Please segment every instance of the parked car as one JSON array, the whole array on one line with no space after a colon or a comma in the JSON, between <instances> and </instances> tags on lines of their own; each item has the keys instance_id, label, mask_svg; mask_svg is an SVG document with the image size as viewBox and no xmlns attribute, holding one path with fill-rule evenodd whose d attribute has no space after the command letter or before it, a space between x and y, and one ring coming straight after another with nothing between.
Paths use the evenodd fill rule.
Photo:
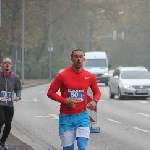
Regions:
<instances>
[{"instance_id":1,"label":"parked car","mask_svg":"<svg viewBox=\"0 0 150 150\"><path fill-rule=\"evenodd\" d=\"M144 67L141 66L137 67L119 67L114 70L113 75L109 83L110 98L114 98L115 95L118 95L118 97L120 100L126 98L142 98L146 99L146 98L150 97L150 72Z\"/></svg>"}]
</instances>

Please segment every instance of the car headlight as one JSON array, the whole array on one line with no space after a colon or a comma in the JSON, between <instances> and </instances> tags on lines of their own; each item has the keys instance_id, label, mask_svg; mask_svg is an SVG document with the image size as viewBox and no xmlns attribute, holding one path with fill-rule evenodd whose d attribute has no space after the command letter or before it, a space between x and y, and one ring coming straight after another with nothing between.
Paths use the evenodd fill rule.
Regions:
<instances>
[{"instance_id":1,"label":"car headlight","mask_svg":"<svg viewBox=\"0 0 150 150\"><path fill-rule=\"evenodd\" d=\"M131 88L131 85L125 84L122 86L125 88Z\"/></svg>"},{"instance_id":2,"label":"car headlight","mask_svg":"<svg viewBox=\"0 0 150 150\"><path fill-rule=\"evenodd\" d=\"M108 72L105 72L104 75L108 75Z\"/></svg>"}]
</instances>

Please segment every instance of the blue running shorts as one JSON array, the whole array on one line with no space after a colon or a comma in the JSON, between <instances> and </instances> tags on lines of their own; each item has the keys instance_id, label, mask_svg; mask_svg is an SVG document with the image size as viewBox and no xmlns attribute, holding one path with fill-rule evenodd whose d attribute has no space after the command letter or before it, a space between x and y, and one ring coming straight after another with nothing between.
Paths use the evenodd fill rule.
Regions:
<instances>
[{"instance_id":1,"label":"blue running shorts","mask_svg":"<svg viewBox=\"0 0 150 150\"><path fill-rule=\"evenodd\" d=\"M69 115L67 114L60 114L59 117L59 133L61 140L61 142L63 147L67 146L71 146L75 141L76 138L79 137L84 137L89 139L90 131L90 119L89 115L87 111L84 112L79 114L73 114Z\"/></svg>"}]
</instances>

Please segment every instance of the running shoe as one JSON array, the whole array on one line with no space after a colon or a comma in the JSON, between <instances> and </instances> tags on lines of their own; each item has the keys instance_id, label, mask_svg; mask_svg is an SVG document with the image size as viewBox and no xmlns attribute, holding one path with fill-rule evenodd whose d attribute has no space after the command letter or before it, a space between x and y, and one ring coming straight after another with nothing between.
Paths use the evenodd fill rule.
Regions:
<instances>
[{"instance_id":1,"label":"running shoe","mask_svg":"<svg viewBox=\"0 0 150 150\"><path fill-rule=\"evenodd\" d=\"M5 143L7 142L0 142L0 146L3 150L7 150L8 148L7 144Z\"/></svg>"}]
</instances>

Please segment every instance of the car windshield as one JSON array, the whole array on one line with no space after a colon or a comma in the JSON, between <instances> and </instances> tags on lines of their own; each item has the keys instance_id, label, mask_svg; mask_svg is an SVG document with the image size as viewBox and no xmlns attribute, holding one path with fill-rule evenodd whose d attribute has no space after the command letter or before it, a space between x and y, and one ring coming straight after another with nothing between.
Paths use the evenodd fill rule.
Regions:
<instances>
[{"instance_id":1,"label":"car windshield","mask_svg":"<svg viewBox=\"0 0 150 150\"><path fill-rule=\"evenodd\" d=\"M106 60L107 59L86 59L84 63L84 67L107 67Z\"/></svg>"},{"instance_id":2,"label":"car windshield","mask_svg":"<svg viewBox=\"0 0 150 150\"><path fill-rule=\"evenodd\" d=\"M124 79L150 79L150 72L148 71L122 71L121 78Z\"/></svg>"}]
</instances>

